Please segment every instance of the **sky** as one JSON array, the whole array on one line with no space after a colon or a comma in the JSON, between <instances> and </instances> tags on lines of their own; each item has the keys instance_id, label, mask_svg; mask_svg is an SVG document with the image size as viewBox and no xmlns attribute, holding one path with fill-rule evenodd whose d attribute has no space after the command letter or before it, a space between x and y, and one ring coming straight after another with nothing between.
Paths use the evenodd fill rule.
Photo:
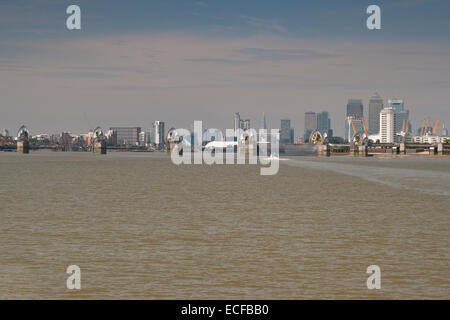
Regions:
<instances>
[{"instance_id":1,"label":"sky","mask_svg":"<svg viewBox=\"0 0 450 320\"><path fill-rule=\"evenodd\" d=\"M439 118L450 127L450 2L445 0L334 1L202 0L95 1L17 0L0 0L0 128L8 128L13 135L23 123L32 134L70 132L85 133L92 127L135 126L150 128L153 120L165 120L167 128L190 128L194 120L204 120L205 127L224 129L233 127L233 113L239 112L242 118L251 119L252 127L259 128L262 112L266 114L269 128L280 128L280 119L289 118L297 136L303 136L304 115L306 111L328 111L335 134L343 136L346 104L348 99L363 99L367 119L369 98L377 91L384 99L401 98L410 111L414 130L419 127L424 117ZM67 30L66 25L66 9L71 3L81 7L81 30ZM368 30L366 26L366 9L371 3L381 7L381 30Z\"/></svg>"}]
</instances>

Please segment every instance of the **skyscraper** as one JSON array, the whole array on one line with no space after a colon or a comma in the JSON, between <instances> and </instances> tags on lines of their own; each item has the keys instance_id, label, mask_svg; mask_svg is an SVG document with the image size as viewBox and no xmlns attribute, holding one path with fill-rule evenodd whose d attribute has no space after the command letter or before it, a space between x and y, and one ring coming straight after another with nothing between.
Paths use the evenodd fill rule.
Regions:
<instances>
[{"instance_id":1,"label":"skyscraper","mask_svg":"<svg viewBox=\"0 0 450 320\"><path fill-rule=\"evenodd\" d=\"M162 121L154 121L153 124L152 128L153 134L152 133L153 138L152 143L153 143L159 148L163 148L165 144L165 133L164 135L165 127L165 123Z\"/></svg>"},{"instance_id":2,"label":"skyscraper","mask_svg":"<svg viewBox=\"0 0 450 320\"><path fill-rule=\"evenodd\" d=\"M376 93L370 98L369 103L369 119L368 128L369 134L375 134L379 133L380 127L380 113L383 108L383 99L377 94L379 93Z\"/></svg>"},{"instance_id":3,"label":"skyscraper","mask_svg":"<svg viewBox=\"0 0 450 320\"><path fill-rule=\"evenodd\" d=\"M361 99L349 99L347 105L347 113L346 115L347 117L351 116L355 118L356 119L361 119L364 114L363 111L363 103Z\"/></svg>"},{"instance_id":4,"label":"skyscraper","mask_svg":"<svg viewBox=\"0 0 450 320\"><path fill-rule=\"evenodd\" d=\"M307 140L313 131L317 130L317 114L314 112L305 112L305 116L304 125L305 129L304 136L304 140Z\"/></svg>"},{"instance_id":5,"label":"skyscraper","mask_svg":"<svg viewBox=\"0 0 450 320\"><path fill-rule=\"evenodd\" d=\"M294 141L293 133L293 129L291 128L290 121L289 119L283 119L281 120L280 135L280 142L283 143L293 143Z\"/></svg>"},{"instance_id":6,"label":"skyscraper","mask_svg":"<svg viewBox=\"0 0 450 320\"><path fill-rule=\"evenodd\" d=\"M394 109L392 108L386 108L381 110L380 115L380 142L383 143L391 143L395 142L395 116L396 114Z\"/></svg>"},{"instance_id":7,"label":"skyscraper","mask_svg":"<svg viewBox=\"0 0 450 320\"><path fill-rule=\"evenodd\" d=\"M236 132L240 127L240 115L237 111L234 115L234 132Z\"/></svg>"},{"instance_id":8,"label":"skyscraper","mask_svg":"<svg viewBox=\"0 0 450 320\"><path fill-rule=\"evenodd\" d=\"M323 136L325 133L330 137L332 136L331 132L331 122L329 118L329 113L326 111L322 111L322 112L317 114L317 129Z\"/></svg>"},{"instance_id":9,"label":"skyscraper","mask_svg":"<svg viewBox=\"0 0 450 320\"><path fill-rule=\"evenodd\" d=\"M263 112L261 121L261 125L260 129L267 129L266 117L264 112Z\"/></svg>"},{"instance_id":10,"label":"skyscraper","mask_svg":"<svg viewBox=\"0 0 450 320\"><path fill-rule=\"evenodd\" d=\"M404 125L406 130L406 122L409 121L409 110L402 110L404 111L396 112L395 113L395 132L398 133L402 132L403 128ZM410 131L409 128L408 131Z\"/></svg>"},{"instance_id":11,"label":"skyscraper","mask_svg":"<svg viewBox=\"0 0 450 320\"><path fill-rule=\"evenodd\" d=\"M389 99L388 102L388 106L394 110L394 112L399 112L404 110L404 101L400 99Z\"/></svg>"},{"instance_id":12,"label":"skyscraper","mask_svg":"<svg viewBox=\"0 0 450 320\"><path fill-rule=\"evenodd\" d=\"M404 107L404 100L400 99L389 99L388 102L389 108L393 109L395 113L395 130L396 134L401 132L403 128L403 124L405 123L405 128L406 126L406 121L409 121L409 110L405 110Z\"/></svg>"},{"instance_id":13,"label":"skyscraper","mask_svg":"<svg viewBox=\"0 0 450 320\"><path fill-rule=\"evenodd\" d=\"M267 129L267 125L265 113L263 112L261 121L261 125L260 129L268 130ZM263 142L267 142L268 140L268 135L267 133L265 134L259 134L259 141Z\"/></svg>"}]
</instances>

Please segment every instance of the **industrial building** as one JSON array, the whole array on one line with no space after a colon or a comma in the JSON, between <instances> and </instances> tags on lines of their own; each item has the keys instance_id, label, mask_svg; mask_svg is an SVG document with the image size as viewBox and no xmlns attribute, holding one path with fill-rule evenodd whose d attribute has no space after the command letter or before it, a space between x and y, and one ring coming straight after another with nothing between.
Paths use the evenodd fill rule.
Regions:
<instances>
[{"instance_id":1,"label":"industrial building","mask_svg":"<svg viewBox=\"0 0 450 320\"><path fill-rule=\"evenodd\" d=\"M115 132L116 136L117 144L122 145L134 146L139 145L139 136L141 131L141 127L111 127L110 130L114 132Z\"/></svg>"}]
</instances>

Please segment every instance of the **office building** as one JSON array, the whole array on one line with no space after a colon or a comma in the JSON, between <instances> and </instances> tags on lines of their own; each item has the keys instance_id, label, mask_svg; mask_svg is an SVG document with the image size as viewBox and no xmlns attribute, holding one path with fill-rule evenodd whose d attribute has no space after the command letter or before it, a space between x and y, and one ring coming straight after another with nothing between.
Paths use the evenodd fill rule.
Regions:
<instances>
[{"instance_id":1,"label":"office building","mask_svg":"<svg viewBox=\"0 0 450 320\"><path fill-rule=\"evenodd\" d=\"M396 112L394 110L395 114L395 132L397 133L401 133L404 128L406 131L406 126L407 120L409 123L409 110L402 110L404 111ZM408 130L410 133L411 129L411 128L408 124Z\"/></svg>"},{"instance_id":2,"label":"office building","mask_svg":"<svg viewBox=\"0 0 450 320\"><path fill-rule=\"evenodd\" d=\"M294 131L291 127L291 124L289 119L283 119L281 120L280 133L280 143L293 143L294 141Z\"/></svg>"},{"instance_id":3,"label":"office building","mask_svg":"<svg viewBox=\"0 0 450 320\"><path fill-rule=\"evenodd\" d=\"M396 113L394 109L392 108L386 108L380 111L380 142L383 143L394 143L395 141L395 117Z\"/></svg>"},{"instance_id":4,"label":"office building","mask_svg":"<svg viewBox=\"0 0 450 320\"><path fill-rule=\"evenodd\" d=\"M152 127L151 140L152 138L151 143L153 144L158 148L163 148L165 145L165 123L162 121L154 121Z\"/></svg>"},{"instance_id":5,"label":"office building","mask_svg":"<svg viewBox=\"0 0 450 320\"><path fill-rule=\"evenodd\" d=\"M317 114L317 130L323 135L326 133L328 137L332 137L331 122L329 117L329 113L325 111L321 111L323 112Z\"/></svg>"},{"instance_id":6,"label":"office building","mask_svg":"<svg viewBox=\"0 0 450 320\"><path fill-rule=\"evenodd\" d=\"M384 106L383 105L383 99L377 94L379 93L376 93L370 98L369 103L369 117L368 128L369 134L377 134L379 133L380 125L380 113Z\"/></svg>"},{"instance_id":7,"label":"office building","mask_svg":"<svg viewBox=\"0 0 450 320\"><path fill-rule=\"evenodd\" d=\"M110 130L114 132L116 136L117 144L122 145L138 145L139 143L139 136L141 131L141 127L111 127Z\"/></svg>"},{"instance_id":8,"label":"office building","mask_svg":"<svg viewBox=\"0 0 450 320\"><path fill-rule=\"evenodd\" d=\"M399 112L404 110L404 101L400 99L389 99L388 102L388 107L393 109L394 111L395 112Z\"/></svg>"},{"instance_id":9,"label":"office building","mask_svg":"<svg viewBox=\"0 0 450 320\"><path fill-rule=\"evenodd\" d=\"M237 111L234 115L234 130L235 132L239 129L241 124L240 115Z\"/></svg>"},{"instance_id":10,"label":"office building","mask_svg":"<svg viewBox=\"0 0 450 320\"><path fill-rule=\"evenodd\" d=\"M316 131L317 129L317 114L314 112L305 112L304 125L305 129L304 134L304 140L308 140L312 132Z\"/></svg>"},{"instance_id":11,"label":"office building","mask_svg":"<svg viewBox=\"0 0 450 320\"><path fill-rule=\"evenodd\" d=\"M404 100L400 99L390 99L389 98L388 103L389 108L393 109L396 114L395 115L395 130L396 134L401 132L403 128L403 124L405 123L405 129L406 127L406 121L409 121L409 110L405 110L404 105ZM410 129L410 126L408 131L410 131L411 127Z\"/></svg>"},{"instance_id":12,"label":"office building","mask_svg":"<svg viewBox=\"0 0 450 320\"><path fill-rule=\"evenodd\" d=\"M141 131L140 135L140 139L139 144L142 146L147 146L151 145L151 139L152 135L151 133L152 129L148 129L145 131Z\"/></svg>"},{"instance_id":13,"label":"office building","mask_svg":"<svg viewBox=\"0 0 450 320\"><path fill-rule=\"evenodd\" d=\"M445 124L443 124L442 131L442 136L447 136L445 137L449 136L449 132L447 128L446 129Z\"/></svg>"},{"instance_id":14,"label":"office building","mask_svg":"<svg viewBox=\"0 0 450 320\"><path fill-rule=\"evenodd\" d=\"M349 99L347 105L347 112L346 116L349 117L351 116L356 119L361 119L364 114L363 111L363 103L361 99Z\"/></svg>"}]
</instances>

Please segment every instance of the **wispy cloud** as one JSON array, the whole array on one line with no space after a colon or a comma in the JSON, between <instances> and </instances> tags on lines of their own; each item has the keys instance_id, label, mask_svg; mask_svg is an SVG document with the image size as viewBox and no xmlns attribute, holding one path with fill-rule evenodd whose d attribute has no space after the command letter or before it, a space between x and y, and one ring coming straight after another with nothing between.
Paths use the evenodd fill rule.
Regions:
<instances>
[{"instance_id":1,"label":"wispy cloud","mask_svg":"<svg viewBox=\"0 0 450 320\"><path fill-rule=\"evenodd\" d=\"M197 1L196 0L195 5L198 6L202 7L207 6L207 3L203 1Z\"/></svg>"},{"instance_id":2,"label":"wispy cloud","mask_svg":"<svg viewBox=\"0 0 450 320\"><path fill-rule=\"evenodd\" d=\"M287 31L277 20L273 19L269 19L263 18L244 15L243 14L240 18L245 21L248 25L258 28L264 29L270 31L275 31L281 33L283 33Z\"/></svg>"},{"instance_id":3,"label":"wispy cloud","mask_svg":"<svg viewBox=\"0 0 450 320\"><path fill-rule=\"evenodd\" d=\"M244 64L271 61L291 61L311 59L321 59L338 57L339 55L326 52L322 52L309 49L271 49L255 47L251 47L247 48L243 48L235 49L227 55L233 58L222 57L185 58L184 61L188 62L232 64Z\"/></svg>"},{"instance_id":4,"label":"wispy cloud","mask_svg":"<svg viewBox=\"0 0 450 320\"><path fill-rule=\"evenodd\" d=\"M187 62L197 62L216 63L235 64L240 64L247 63L250 61L236 59L220 58L187 58L183 60Z\"/></svg>"},{"instance_id":5,"label":"wispy cloud","mask_svg":"<svg viewBox=\"0 0 450 320\"><path fill-rule=\"evenodd\" d=\"M299 60L310 59L325 58L329 58L337 56L333 54L307 49L276 49L254 48L243 48L236 51L239 53L247 56L253 60L262 60L266 61L271 60L279 61L290 60Z\"/></svg>"}]
</instances>

